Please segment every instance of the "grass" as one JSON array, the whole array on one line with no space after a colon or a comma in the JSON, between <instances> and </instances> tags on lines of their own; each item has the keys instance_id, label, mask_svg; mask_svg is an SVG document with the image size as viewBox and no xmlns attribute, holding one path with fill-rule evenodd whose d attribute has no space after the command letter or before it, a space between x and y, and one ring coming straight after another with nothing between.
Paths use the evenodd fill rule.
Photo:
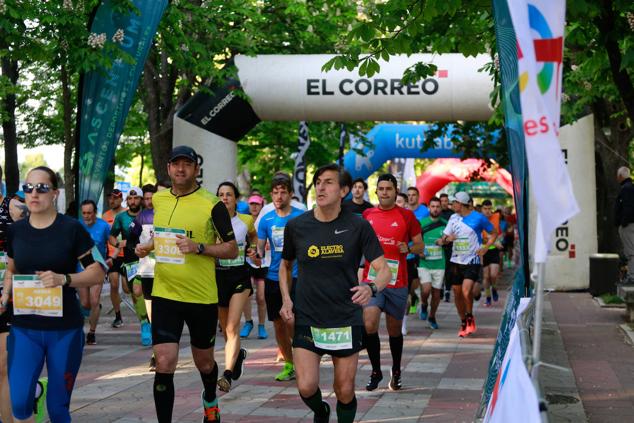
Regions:
<instances>
[{"instance_id":1,"label":"grass","mask_svg":"<svg viewBox=\"0 0 634 423\"><path fill-rule=\"evenodd\" d=\"M622 298L617 295L607 293L600 296L600 297L606 305L607 304L623 304L624 302Z\"/></svg>"}]
</instances>

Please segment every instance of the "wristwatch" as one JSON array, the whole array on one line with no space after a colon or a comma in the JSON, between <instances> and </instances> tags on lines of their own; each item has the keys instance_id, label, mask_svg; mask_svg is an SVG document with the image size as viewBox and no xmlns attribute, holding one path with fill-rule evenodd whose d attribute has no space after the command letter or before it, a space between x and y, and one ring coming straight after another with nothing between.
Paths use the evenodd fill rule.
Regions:
<instances>
[{"instance_id":1,"label":"wristwatch","mask_svg":"<svg viewBox=\"0 0 634 423\"><path fill-rule=\"evenodd\" d=\"M205 249L205 245L203 243L199 243L198 246L197 253L195 254L199 255L203 253Z\"/></svg>"},{"instance_id":2,"label":"wristwatch","mask_svg":"<svg viewBox=\"0 0 634 423\"><path fill-rule=\"evenodd\" d=\"M369 282L368 285L371 289L372 295L372 297L376 297L376 295L378 291L377 287L376 287L375 283L371 282Z\"/></svg>"},{"instance_id":3,"label":"wristwatch","mask_svg":"<svg viewBox=\"0 0 634 423\"><path fill-rule=\"evenodd\" d=\"M71 276L68 274L64 274L64 281L63 286L70 286L70 284L72 281Z\"/></svg>"}]
</instances>

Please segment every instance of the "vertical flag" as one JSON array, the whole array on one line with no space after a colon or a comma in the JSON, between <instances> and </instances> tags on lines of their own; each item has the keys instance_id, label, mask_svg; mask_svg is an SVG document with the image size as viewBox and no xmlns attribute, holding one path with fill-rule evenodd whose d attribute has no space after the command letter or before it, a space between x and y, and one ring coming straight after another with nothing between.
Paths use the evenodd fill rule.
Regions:
<instances>
[{"instance_id":1,"label":"vertical flag","mask_svg":"<svg viewBox=\"0 0 634 423\"><path fill-rule=\"evenodd\" d=\"M134 11L124 14L117 12L114 7L114 0L105 0L98 6L91 28L92 33L103 34L110 39L118 32L118 36L123 35L121 39L121 49L133 58L133 63L127 63L120 59L115 60L110 69L97 69L84 75L80 102L79 161L79 203L86 199L98 200L130 107L132 103L141 73L159 23L168 2L167 0L133 0Z\"/></svg>"},{"instance_id":2,"label":"vertical flag","mask_svg":"<svg viewBox=\"0 0 634 423\"><path fill-rule=\"evenodd\" d=\"M305 204L307 199L306 186L306 170L305 155L310 145L309 132L306 121L301 121L299 124L298 147L297 153L295 157L294 176L293 174L294 193L298 200L299 201Z\"/></svg>"},{"instance_id":3,"label":"vertical flag","mask_svg":"<svg viewBox=\"0 0 634 423\"><path fill-rule=\"evenodd\" d=\"M579 211L558 139L559 131L562 75L563 42L565 15L565 0L508 0L509 9L517 39L517 50L520 96L524 134L531 188L537 204L538 214L535 253L535 263L545 263L553 231Z\"/></svg>"},{"instance_id":4,"label":"vertical flag","mask_svg":"<svg viewBox=\"0 0 634 423\"><path fill-rule=\"evenodd\" d=\"M343 163L344 151L345 141L347 133L346 126L342 122L340 130L339 146L338 163L340 167L343 167Z\"/></svg>"}]
</instances>

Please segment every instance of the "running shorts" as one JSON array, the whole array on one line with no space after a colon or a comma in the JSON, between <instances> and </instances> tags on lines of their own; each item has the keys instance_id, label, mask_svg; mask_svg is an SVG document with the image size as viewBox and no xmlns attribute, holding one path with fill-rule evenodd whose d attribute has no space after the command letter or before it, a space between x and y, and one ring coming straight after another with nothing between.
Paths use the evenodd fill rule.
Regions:
<instances>
[{"instance_id":1,"label":"running shorts","mask_svg":"<svg viewBox=\"0 0 634 423\"><path fill-rule=\"evenodd\" d=\"M371 298L369 302L365 307L369 307L373 306L377 307L397 320L402 320L405 314L407 305L407 301L409 290L406 286L399 288L386 288L377 293L376 296Z\"/></svg>"},{"instance_id":2,"label":"running shorts","mask_svg":"<svg viewBox=\"0 0 634 423\"><path fill-rule=\"evenodd\" d=\"M268 279L265 279L265 300L267 309L268 321L274 321L281 317L279 313L283 304L281 292L279 286L279 282ZM292 300L294 299L296 279L293 278L290 295Z\"/></svg>"},{"instance_id":3,"label":"running shorts","mask_svg":"<svg viewBox=\"0 0 634 423\"><path fill-rule=\"evenodd\" d=\"M268 267L258 268L254 268L250 266L249 265L250 268L249 273L250 271L250 276L254 278L255 279L265 279L269 269Z\"/></svg>"},{"instance_id":4,"label":"running shorts","mask_svg":"<svg viewBox=\"0 0 634 423\"><path fill-rule=\"evenodd\" d=\"M236 280L226 279L219 277L217 272L218 304L219 307L229 307L230 300L233 295L241 293L246 290L250 290L249 296L252 294L253 290L250 278L249 276L243 280Z\"/></svg>"},{"instance_id":5,"label":"running shorts","mask_svg":"<svg viewBox=\"0 0 634 423\"><path fill-rule=\"evenodd\" d=\"M108 270L108 274L115 273L119 273L120 275L123 270L123 257L116 257L112 259L113 263L111 267Z\"/></svg>"},{"instance_id":6,"label":"running shorts","mask_svg":"<svg viewBox=\"0 0 634 423\"><path fill-rule=\"evenodd\" d=\"M436 289L442 289L445 273L445 269L429 269L421 267L417 269L418 271L419 279L421 284L427 283L431 283L432 287Z\"/></svg>"},{"instance_id":7,"label":"running shorts","mask_svg":"<svg viewBox=\"0 0 634 423\"><path fill-rule=\"evenodd\" d=\"M407 260L407 262L408 286L409 286L411 287L412 281L418 278L417 266L419 261L419 257L415 257L415 258Z\"/></svg>"},{"instance_id":8,"label":"running shorts","mask_svg":"<svg viewBox=\"0 0 634 423\"><path fill-rule=\"evenodd\" d=\"M352 348L347 349L335 350L325 349L315 346L310 326L295 325L294 334L292 344L293 348L301 348L315 353L320 356L327 354L333 357L338 357L342 358L350 356L357 353L363 349L363 335L366 329L362 326L352 326Z\"/></svg>"},{"instance_id":9,"label":"running shorts","mask_svg":"<svg viewBox=\"0 0 634 423\"><path fill-rule=\"evenodd\" d=\"M215 346L216 331L218 318L218 311L217 304L201 304L176 301L154 296L152 300L152 333L153 345L168 343L179 343L184 323L188 327L190 335L190 342L192 346L201 349L209 349Z\"/></svg>"},{"instance_id":10,"label":"running shorts","mask_svg":"<svg viewBox=\"0 0 634 423\"><path fill-rule=\"evenodd\" d=\"M148 277L140 277L143 295L144 300L152 300L152 294L153 284L154 278Z\"/></svg>"},{"instance_id":11,"label":"running shorts","mask_svg":"<svg viewBox=\"0 0 634 423\"><path fill-rule=\"evenodd\" d=\"M500 262L500 250L496 248L495 248L487 250L487 251L483 257L483 267L486 267L492 264L499 264Z\"/></svg>"},{"instance_id":12,"label":"running shorts","mask_svg":"<svg viewBox=\"0 0 634 423\"><path fill-rule=\"evenodd\" d=\"M480 279L481 264L459 264L451 262L448 272L448 279L453 286L461 285L465 279L469 279L477 283Z\"/></svg>"}]
</instances>

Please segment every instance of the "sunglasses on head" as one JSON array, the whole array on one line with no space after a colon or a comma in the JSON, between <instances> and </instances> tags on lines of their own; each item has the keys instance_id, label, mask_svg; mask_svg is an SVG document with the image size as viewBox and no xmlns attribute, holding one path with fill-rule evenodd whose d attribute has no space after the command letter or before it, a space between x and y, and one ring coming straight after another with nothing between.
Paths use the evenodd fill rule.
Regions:
<instances>
[{"instance_id":1,"label":"sunglasses on head","mask_svg":"<svg viewBox=\"0 0 634 423\"><path fill-rule=\"evenodd\" d=\"M35 184L27 183L22 186L22 190L26 193L32 193L34 189L36 192L41 194L50 192L51 188L49 184L43 183L39 183Z\"/></svg>"}]
</instances>

